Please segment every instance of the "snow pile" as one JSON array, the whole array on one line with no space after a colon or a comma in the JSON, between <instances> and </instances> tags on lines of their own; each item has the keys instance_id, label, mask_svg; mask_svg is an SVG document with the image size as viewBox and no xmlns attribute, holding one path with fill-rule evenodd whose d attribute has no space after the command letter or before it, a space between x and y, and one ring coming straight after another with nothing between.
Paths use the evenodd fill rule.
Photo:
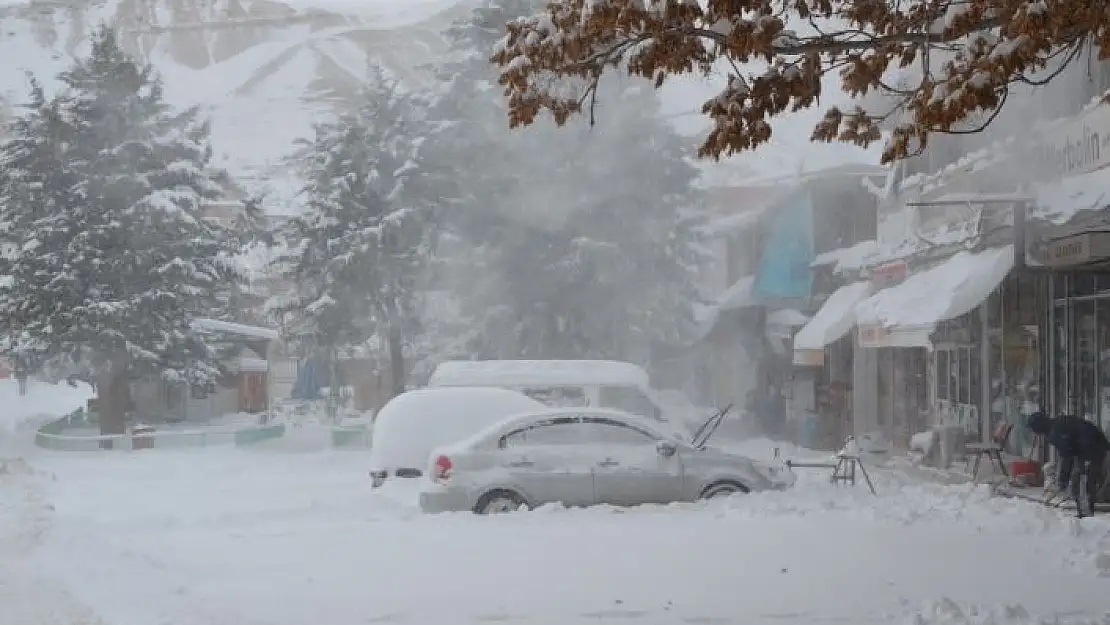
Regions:
<instances>
[{"instance_id":1,"label":"snow pile","mask_svg":"<svg viewBox=\"0 0 1110 625\"><path fill-rule=\"evenodd\" d=\"M0 442L17 431L33 429L48 421L61 417L85 405L86 401L95 395L89 385L81 384L75 387L66 383L52 384L28 379L26 396L19 395L19 383L13 379L0 380L0 405L4 406L0 413Z\"/></svg>"},{"instance_id":2,"label":"snow pile","mask_svg":"<svg viewBox=\"0 0 1110 625\"><path fill-rule=\"evenodd\" d=\"M976 253L960 252L934 267L914 274L898 285L878 292L856 306L857 319L860 324L871 325L912 327L929 325L965 314L980 304L1001 282L1013 266L1013 247L1009 245Z\"/></svg>"}]
</instances>

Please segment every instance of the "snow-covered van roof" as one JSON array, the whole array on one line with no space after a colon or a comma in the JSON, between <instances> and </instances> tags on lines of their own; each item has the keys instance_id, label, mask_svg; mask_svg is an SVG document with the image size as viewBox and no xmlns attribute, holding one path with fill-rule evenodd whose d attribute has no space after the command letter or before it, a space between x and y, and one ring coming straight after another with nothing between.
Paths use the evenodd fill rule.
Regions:
<instances>
[{"instance_id":1,"label":"snow-covered van roof","mask_svg":"<svg viewBox=\"0 0 1110 625\"><path fill-rule=\"evenodd\" d=\"M437 366L429 381L428 386L519 386L538 385L561 386L629 386L645 389L650 388L649 375L639 366L626 362L599 360L489 360L485 361L448 361Z\"/></svg>"}]
</instances>

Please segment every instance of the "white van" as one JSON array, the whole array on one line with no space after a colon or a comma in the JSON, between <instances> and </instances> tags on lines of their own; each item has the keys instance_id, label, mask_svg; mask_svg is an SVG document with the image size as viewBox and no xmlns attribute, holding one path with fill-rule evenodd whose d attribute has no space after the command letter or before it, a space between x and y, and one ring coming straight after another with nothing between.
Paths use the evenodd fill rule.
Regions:
<instances>
[{"instance_id":1,"label":"white van","mask_svg":"<svg viewBox=\"0 0 1110 625\"><path fill-rule=\"evenodd\" d=\"M643 368L627 362L595 360L489 360L485 361L449 361L439 364L428 381L428 387L494 386L515 390L547 405L561 407L588 406L614 409L662 422L668 422L686 438L689 434L685 418L666 414L660 403L654 399L656 392L651 388L648 374Z\"/></svg>"}]
</instances>

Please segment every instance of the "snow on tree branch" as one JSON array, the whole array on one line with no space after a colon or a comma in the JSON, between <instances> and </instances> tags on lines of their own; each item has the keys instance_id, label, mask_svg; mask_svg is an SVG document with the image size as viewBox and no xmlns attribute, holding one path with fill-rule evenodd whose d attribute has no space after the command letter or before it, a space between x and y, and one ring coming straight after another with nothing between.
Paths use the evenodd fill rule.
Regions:
<instances>
[{"instance_id":1,"label":"snow on tree branch","mask_svg":"<svg viewBox=\"0 0 1110 625\"><path fill-rule=\"evenodd\" d=\"M1076 0L829 0L681 0L554 0L542 14L510 22L490 61L500 67L512 127L531 124L541 111L549 111L560 126L572 115L593 111L599 81L606 71L619 70L651 80L658 88L673 76L694 73L706 75L727 64L729 78L722 92L704 103L701 111L713 121L713 128L700 147L698 156L715 158L758 147L770 139L772 117L816 105L822 93L822 75L838 72L845 92L856 98L877 92L893 103L883 111L829 108L810 137L816 141L840 141L866 146L882 137L881 128L891 131L882 156L885 163L921 152L931 133L974 133L990 123L1015 83L1037 83L1034 74L1070 62L1085 45L1097 45L1100 59L1110 58L1110 15L1101 3ZM916 80L909 87L892 84L891 75L900 70L911 70ZM969 129L966 121L982 117L983 122Z\"/></svg>"}]
</instances>

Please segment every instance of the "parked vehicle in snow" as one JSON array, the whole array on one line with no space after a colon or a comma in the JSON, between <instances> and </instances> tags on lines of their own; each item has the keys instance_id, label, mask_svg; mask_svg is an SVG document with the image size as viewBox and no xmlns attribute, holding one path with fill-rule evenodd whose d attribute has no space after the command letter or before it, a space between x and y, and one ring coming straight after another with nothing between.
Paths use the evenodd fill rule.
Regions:
<instances>
[{"instance_id":1,"label":"parked vehicle in snow","mask_svg":"<svg viewBox=\"0 0 1110 625\"><path fill-rule=\"evenodd\" d=\"M599 360L490 360L486 361L450 361L439 364L428 381L428 387L495 386L519 391L551 407L595 407L613 409L670 424L669 430L683 438L688 438L691 427L690 415L667 410L658 399L660 392L651 388L648 374L642 367L626 362Z\"/></svg>"},{"instance_id":2,"label":"parked vehicle in snow","mask_svg":"<svg viewBox=\"0 0 1110 625\"><path fill-rule=\"evenodd\" d=\"M430 453L437 447L464 439L488 426L502 421L512 415L546 409L544 405L516 391L501 388L469 387L412 390L393 398L379 412L374 420L370 458L373 487L380 487L388 477L421 477Z\"/></svg>"},{"instance_id":3,"label":"parked vehicle in snow","mask_svg":"<svg viewBox=\"0 0 1110 625\"><path fill-rule=\"evenodd\" d=\"M511 417L463 441L437 449L431 454L427 480L420 494L420 506L425 512L470 511L485 515L559 502L567 506L664 504L773 489L785 489L793 485L796 478L785 466L759 462L750 458L704 446L728 410L718 411L689 444L664 434L656 424L635 415L604 409L558 408Z\"/></svg>"}]
</instances>

